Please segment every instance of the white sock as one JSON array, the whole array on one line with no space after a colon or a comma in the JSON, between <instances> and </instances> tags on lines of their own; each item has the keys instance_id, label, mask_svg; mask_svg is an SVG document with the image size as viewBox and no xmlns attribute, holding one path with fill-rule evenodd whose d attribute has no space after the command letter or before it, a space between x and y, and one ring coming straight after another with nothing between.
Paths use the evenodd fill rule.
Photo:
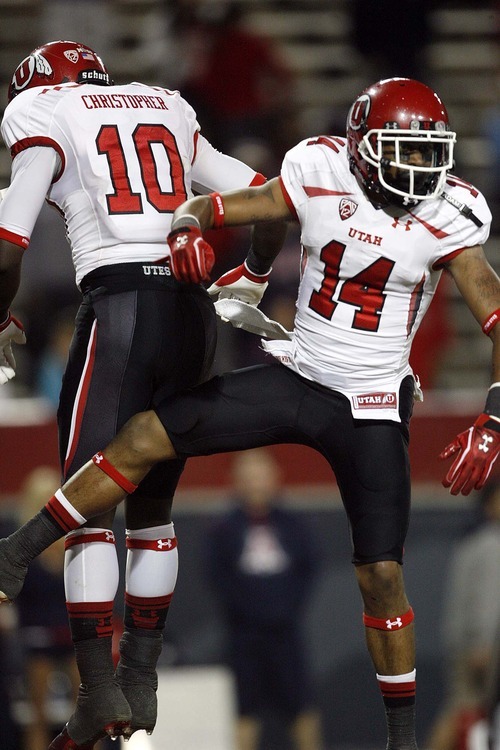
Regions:
<instances>
[{"instance_id":1,"label":"white sock","mask_svg":"<svg viewBox=\"0 0 500 750\"><path fill-rule=\"evenodd\" d=\"M177 543L173 523L165 525L136 530L127 530L127 557L125 582L127 593L134 597L150 598L161 597L170 594L174 591L178 570L178 558Z\"/></svg>"},{"instance_id":2,"label":"white sock","mask_svg":"<svg viewBox=\"0 0 500 750\"><path fill-rule=\"evenodd\" d=\"M119 571L114 534L112 530L99 528L89 528L85 527L74 531L67 535L66 540L65 565L64 577L66 600L73 603L82 602L106 602L113 601L116 595L119 581Z\"/></svg>"}]
</instances>

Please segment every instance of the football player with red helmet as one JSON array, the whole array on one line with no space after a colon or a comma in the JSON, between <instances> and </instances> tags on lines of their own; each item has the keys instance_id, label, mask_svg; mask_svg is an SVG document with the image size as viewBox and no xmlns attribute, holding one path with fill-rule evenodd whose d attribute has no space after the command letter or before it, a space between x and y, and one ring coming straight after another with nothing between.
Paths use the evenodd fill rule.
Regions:
<instances>
[{"instance_id":1,"label":"football player with red helmet","mask_svg":"<svg viewBox=\"0 0 500 750\"><path fill-rule=\"evenodd\" d=\"M59 40L42 45L31 52L14 71L8 92L9 102L2 121L2 136L13 157L11 183L3 196L0 220L0 384L15 376L14 345L25 343L23 325L9 311L19 285L22 257L45 199L63 214L82 302L62 387L58 417L62 474L69 479L131 416L188 384L194 385L206 378L214 356L216 318L213 303L200 281L208 277L214 258L205 240L191 231L187 243L197 251L172 261L166 241L174 210L196 190L202 194L260 184L266 179L245 164L216 150L202 135L194 110L177 92L136 82L115 86L99 54L83 43ZM129 735L139 728L151 732L156 723L156 664L161 650L164 626L177 575L177 542L171 516L172 498L185 462L180 461L157 467L139 487L130 485L126 503L127 555L124 631L116 675L111 650L113 604L118 584L118 563L112 526L114 513L97 514L82 528L67 535L65 559L65 581L68 615L82 684L75 711L60 735L52 743L51 750L89 748L104 735ZM254 250L283 241L284 223L253 232ZM56 514L72 530L63 502Z\"/></svg>"},{"instance_id":2,"label":"football player with red helmet","mask_svg":"<svg viewBox=\"0 0 500 750\"><path fill-rule=\"evenodd\" d=\"M405 591L402 562L410 515L411 486L408 453L409 429L414 400L423 396L409 362L411 344L444 269L451 275L476 320L493 343L493 375L484 410L473 426L444 449L443 457L456 456L444 482L454 495L483 487L500 452L500 281L481 248L489 236L491 213L479 189L452 174L454 138L443 103L433 90L414 80L398 78L377 82L358 95L347 116L347 136L322 135L305 139L285 155L280 175L262 186L189 199L175 211L168 242L179 278L204 270L202 255L211 253L201 241L205 228L253 224L271 220L298 222L302 233L301 277L293 335L262 343L275 362L221 375L132 417L117 437L61 488L31 523L0 543L0 591L12 599L21 587L27 565L39 549L27 551L35 527L40 549L66 530L56 511L64 506L66 525L76 529L87 516L113 508L159 461L295 442L313 447L326 457L335 474L350 525L355 572L364 607L363 624L386 713L388 750L416 750L415 717L416 685L414 615ZM266 284L277 249L251 250L244 265L220 278L213 286L220 293L240 300L241 313L231 321L244 327L246 316L243 294Z\"/></svg>"},{"instance_id":3,"label":"football player with red helmet","mask_svg":"<svg viewBox=\"0 0 500 750\"><path fill-rule=\"evenodd\" d=\"M88 46L70 41L55 41L40 46L32 51L17 67L12 77L8 90L8 98L9 102L21 92L33 87L48 86L70 82L79 83L90 83L108 86L112 84L110 76L100 57Z\"/></svg>"},{"instance_id":4,"label":"football player with red helmet","mask_svg":"<svg viewBox=\"0 0 500 750\"><path fill-rule=\"evenodd\" d=\"M434 199L442 193L447 175L453 166L453 150L457 135L450 129L447 111L439 97L428 87L416 81L405 79L391 79L374 85L357 97L349 112L347 120L347 146L350 168L371 200L381 205L400 204L404 206L417 205L418 201Z\"/></svg>"}]
</instances>

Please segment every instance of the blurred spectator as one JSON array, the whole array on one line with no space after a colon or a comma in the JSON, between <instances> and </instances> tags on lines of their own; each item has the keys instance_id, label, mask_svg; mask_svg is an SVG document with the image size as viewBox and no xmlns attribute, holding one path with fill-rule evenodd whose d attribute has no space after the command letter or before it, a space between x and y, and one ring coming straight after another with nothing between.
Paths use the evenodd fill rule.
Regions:
<instances>
[{"instance_id":1,"label":"blurred spectator","mask_svg":"<svg viewBox=\"0 0 500 750\"><path fill-rule=\"evenodd\" d=\"M447 597L443 619L443 645L447 653L445 678L448 694L444 705L434 724L427 746L431 750L466 750L468 733L473 724L489 712L491 699L491 672L497 653L500 628L500 479L486 486L479 497L481 516L480 524L457 544L451 560L447 591Z\"/></svg>"},{"instance_id":2,"label":"blurred spectator","mask_svg":"<svg viewBox=\"0 0 500 750\"><path fill-rule=\"evenodd\" d=\"M480 125L480 133L486 140L489 153L489 162L490 166L487 177L489 184L490 199L492 204L496 204L497 210L493 210L493 220L492 225L493 231L500 232L500 221L498 207L500 204L500 105L498 104L500 92L500 33L497 37L497 55L496 72L494 86L491 92L491 103L483 112ZM500 14L497 9L496 17L500 19Z\"/></svg>"},{"instance_id":3,"label":"blurred spectator","mask_svg":"<svg viewBox=\"0 0 500 750\"><path fill-rule=\"evenodd\" d=\"M398 0L351 0L350 5L352 16L352 41L357 50L364 58L369 68L366 78L375 80L397 76L413 78L427 84L426 48L431 38L429 15L431 8L431 0L409 0L405 3Z\"/></svg>"},{"instance_id":4,"label":"blurred spectator","mask_svg":"<svg viewBox=\"0 0 500 750\"><path fill-rule=\"evenodd\" d=\"M55 411L58 407L63 373L65 369L69 348L73 333L76 310L71 307L60 312L51 326L47 345L40 355L35 372L35 394L46 399Z\"/></svg>"},{"instance_id":5,"label":"blurred spectator","mask_svg":"<svg viewBox=\"0 0 500 750\"><path fill-rule=\"evenodd\" d=\"M230 151L236 141L243 137L257 138L268 142L279 157L296 141L295 124L296 108L293 104L294 77L273 40L257 34L245 28L243 6L240 2L210 3L192 1L179 3L177 17L174 22L175 33L182 38L183 59L191 62L191 67L186 71L182 86L183 94L196 110L207 137L214 145L222 150Z\"/></svg>"},{"instance_id":6,"label":"blurred spectator","mask_svg":"<svg viewBox=\"0 0 500 750\"><path fill-rule=\"evenodd\" d=\"M43 0L40 4L41 14L39 36L40 40L73 40L83 42L96 50L106 50L110 59L116 42L116 14L114 0Z\"/></svg>"},{"instance_id":7,"label":"blurred spectator","mask_svg":"<svg viewBox=\"0 0 500 750\"><path fill-rule=\"evenodd\" d=\"M210 535L209 571L213 585L222 603L229 631L230 665L235 675L238 704L238 718L236 736L236 750L258 750L263 723L271 716L280 720L290 733L297 750L317 750L321 747L319 717L314 707L314 700L308 672L307 657L301 635L301 619L314 578L316 563L314 544L301 518L283 507L279 494L280 472L272 454L265 449L257 449L238 454L233 465L234 496L235 507L223 518Z\"/></svg>"},{"instance_id":8,"label":"blurred spectator","mask_svg":"<svg viewBox=\"0 0 500 750\"><path fill-rule=\"evenodd\" d=\"M487 708L487 722L489 746L489 750L500 750L500 628L497 639L496 657L493 663L491 672L490 695Z\"/></svg>"},{"instance_id":9,"label":"blurred spectator","mask_svg":"<svg viewBox=\"0 0 500 750\"><path fill-rule=\"evenodd\" d=\"M484 735L488 750L500 750L500 622L497 634L495 653L490 666L490 675L488 693L486 704L486 715L482 729ZM476 723L476 730L478 726ZM470 749L473 750L474 746Z\"/></svg>"},{"instance_id":10,"label":"blurred spectator","mask_svg":"<svg viewBox=\"0 0 500 750\"><path fill-rule=\"evenodd\" d=\"M25 731L24 747L28 750L46 750L56 733L62 717L54 715L56 708L66 709L69 715L76 696L79 680L67 618L63 582L64 538L45 550L31 567L23 591L17 601L19 616L19 633L23 649L29 716ZM40 466L28 475L20 493L19 519L21 523L30 518L34 511L46 497L51 495L60 485L60 473L53 468Z\"/></svg>"},{"instance_id":11,"label":"blurred spectator","mask_svg":"<svg viewBox=\"0 0 500 750\"><path fill-rule=\"evenodd\" d=\"M410 357L410 363L414 372L418 377L423 389L438 387L441 368L453 342L455 332L453 327L452 318L449 309L449 292L451 277L444 271L442 277L437 288L430 306L415 336Z\"/></svg>"},{"instance_id":12,"label":"blurred spectator","mask_svg":"<svg viewBox=\"0 0 500 750\"><path fill-rule=\"evenodd\" d=\"M45 750L58 733L62 722L66 721L72 710L78 690L79 678L67 616L64 591L64 537L44 551L31 566L23 590L16 603L18 611L18 626L23 658L28 710L24 726L24 750ZM33 470L27 477L20 491L19 502L19 518L21 523L25 522L46 497L51 495L60 485L60 475L56 468L41 466ZM95 750L102 750L115 746L107 739L95 744Z\"/></svg>"},{"instance_id":13,"label":"blurred spectator","mask_svg":"<svg viewBox=\"0 0 500 750\"><path fill-rule=\"evenodd\" d=\"M37 375L39 362L49 346L53 327L57 325L61 315L67 315L71 309L76 313L81 300L81 294L76 285L70 247L66 235L66 228L59 213L49 204L45 203L36 222L29 248L23 258L23 270L20 288L15 301L14 309L25 325L27 338L26 346L17 348L16 359L18 366L15 381L19 381L16 385L23 384L32 395L37 389Z\"/></svg>"},{"instance_id":14,"label":"blurred spectator","mask_svg":"<svg viewBox=\"0 0 500 750\"><path fill-rule=\"evenodd\" d=\"M13 709L13 683L15 679L14 675L18 670L18 665L12 653L12 646L15 638L16 622L16 608L0 607L0 705L2 709L0 724L0 750L19 750L20 740L18 727L15 721ZM0 517L0 535L11 532L16 527Z\"/></svg>"}]
</instances>

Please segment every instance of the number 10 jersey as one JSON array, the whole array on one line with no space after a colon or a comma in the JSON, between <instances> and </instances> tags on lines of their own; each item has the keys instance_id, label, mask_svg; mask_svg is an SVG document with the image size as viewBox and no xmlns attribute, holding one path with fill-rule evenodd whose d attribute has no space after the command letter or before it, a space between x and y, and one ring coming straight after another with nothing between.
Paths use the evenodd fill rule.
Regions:
<instances>
[{"instance_id":1,"label":"number 10 jersey","mask_svg":"<svg viewBox=\"0 0 500 750\"><path fill-rule=\"evenodd\" d=\"M22 169L41 147L46 147L58 155L47 181L47 198L64 216L78 282L91 271L100 266L135 261L153 262L165 258L169 251L166 240L174 210L196 191L204 193L234 189L265 181L263 177L239 161L216 151L201 134L194 110L177 92L138 83L107 87L90 84L65 83L59 86L33 88L19 94L7 107L2 124L2 135L14 158L13 185L17 169ZM25 238L19 245L27 245L39 210L29 210L34 203L26 193L37 188L27 184L15 220L9 223L8 202L0 217L0 228L11 233L3 236L16 242L16 236ZM45 169L45 159L40 168Z\"/></svg>"}]
</instances>

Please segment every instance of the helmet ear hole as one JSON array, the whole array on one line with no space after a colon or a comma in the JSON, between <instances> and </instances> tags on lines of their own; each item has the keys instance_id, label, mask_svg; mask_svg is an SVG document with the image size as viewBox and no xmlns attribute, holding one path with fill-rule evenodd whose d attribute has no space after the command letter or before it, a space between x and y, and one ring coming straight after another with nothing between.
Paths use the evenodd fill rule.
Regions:
<instances>
[{"instance_id":1,"label":"helmet ear hole","mask_svg":"<svg viewBox=\"0 0 500 750\"><path fill-rule=\"evenodd\" d=\"M48 43L34 49L18 66L14 72L8 90L8 102L21 92L34 87L56 85L69 82L81 83L88 82L110 85L111 81L108 72L101 59L96 52L86 45L76 42L60 40Z\"/></svg>"},{"instance_id":2,"label":"helmet ear hole","mask_svg":"<svg viewBox=\"0 0 500 750\"><path fill-rule=\"evenodd\" d=\"M453 152L456 135L450 128L446 108L436 93L425 85L412 79L394 78L382 80L371 86L361 93L350 108L347 120L347 144L352 171L370 198L375 194L381 201L407 206L439 195L444 186L447 172L453 168Z\"/></svg>"}]
</instances>

